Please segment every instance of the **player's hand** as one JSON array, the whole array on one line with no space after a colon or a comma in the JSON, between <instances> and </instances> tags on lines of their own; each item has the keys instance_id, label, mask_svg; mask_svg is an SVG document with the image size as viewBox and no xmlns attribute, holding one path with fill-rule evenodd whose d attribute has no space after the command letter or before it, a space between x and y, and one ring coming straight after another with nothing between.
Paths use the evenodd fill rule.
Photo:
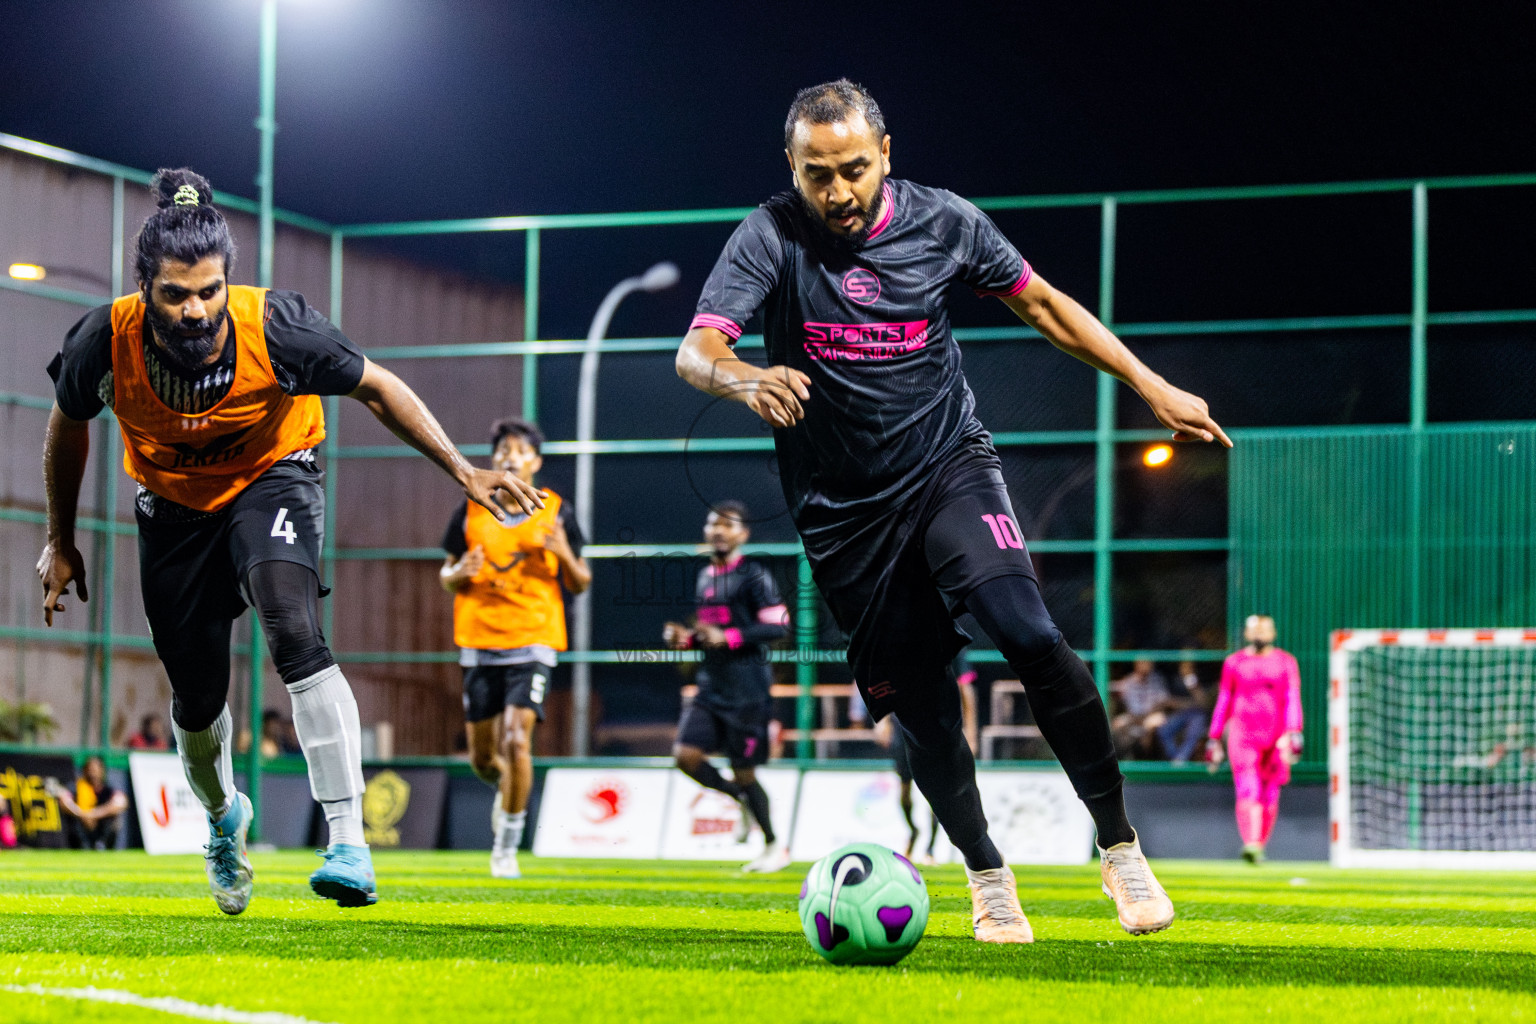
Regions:
<instances>
[{"instance_id":1,"label":"player's hand","mask_svg":"<svg viewBox=\"0 0 1536 1024\"><path fill-rule=\"evenodd\" d=\"M73 543L61 542L48 542L35 565L45 592L43 606L46 626L52 627L54 612L62 612L66 609L61 599L68 595L68 587L73 582L76 586L79 599L83 603L88 601L88 592L86 584L86 572L82 555Z\"/></svg>"},{"instance_id":2,"label":"player's hand","mask_svg":"<svg viewBox=\"0 0 1536 1024\"><path fill-rule=\"evenodd\" d=\"M692 636L692 631L685 624L669 621L664 624L663 633L663 640L670 649L679 650L686 649Z\"/></svg>"},{"instance_id":3,"label":"player's hand","mask_svg":"<svg viewBox=\"0 0 1536 1024\"><path fill-rule=\"evenodd\" d=\"M721 647L728 646L728 641L722 628L712 624L701 624L695 629L695 634L701 646L710 647Z\"/></svg>"},{"instance_id":4,"label":"player's hand","mask_svg":"<svg viewBox=\"0 0 1536 1024\"><path fill-rule=\"evenodd\" d=\"M1302 734L1298 732L1291 732L1283 735L1277 742L1276 747L1279 754L1286 764L1295 765L1300 759L1302 748Z\"/></svg>"},{"instance_id":5,"label":"player's hand","mask_svg":"<svg viewBox=\"0 0 1536 1024\"><path fill-rule=\"evenodd\" d=\"M798 423L804 416L803 402L809 399L810 377L803 372L783 365L777 365L760 370L755 379L737 384L732 388L741 392L743 402L773 428L786 428Z\"/></svg>"},{"instance_id":6,"label":"player's hand","mask_svg":"<svg viewBox=\"0 0 1536 1024\"><path fill-rule=\"evenodd\" d=\"M562 522L557 517L543 536L542 542L545 549L563 560L574 561L576 556L570 544L567 532Z\"/></svg>"},{"instance_id":7,"label":"player's hand","mask_svg":"<svg viewBox=\"0 0 1536 1024\"><path fill-rule=\"evenodd\" d=\"M1207 739L1205 758L1213 771L1225 761L1225 753L1221 741L1217 739Z\"/></svg>"},{"instance_id":8,"label":"player's hand","mask_svg":"<svg viewBox=\"0 0 1536 1024\"><path fill-rule=\"evenodd\" d=\"M1175 441L1218 441L1228 448L1232 447L1232 442L1217 423L1210 417L1207 403L1202 399L1162 381L1156 389L1150 389L1143 396L1159 422L1171 430Z\"/></svg>"},{"instance_id":9,"label":"player's hand","mask_svg":"<svg viewBox=\"0 0 1536 1024\"><path fill-rule=\"evenodd\" d=\"M485 553L482 545L475 544L463 557L458 564L456 575L465 580L469 580L478 575L485 563Z\"/></svg>"},{"instance_id":10,"label":"player's hand","mask_svg":"<svg viewBox=\"0 0 1536 1024\"><path fill-rule=\"evenodd\" d=\"M510 472L476 468L470 470L463 482L465 493L472 500L486 508L500 521L504 521L511 513L498 497L498 492L505 493L522 513L530 516L545 506L543 492L532 484L517 477Z\"/></svg>"}]
</instances>

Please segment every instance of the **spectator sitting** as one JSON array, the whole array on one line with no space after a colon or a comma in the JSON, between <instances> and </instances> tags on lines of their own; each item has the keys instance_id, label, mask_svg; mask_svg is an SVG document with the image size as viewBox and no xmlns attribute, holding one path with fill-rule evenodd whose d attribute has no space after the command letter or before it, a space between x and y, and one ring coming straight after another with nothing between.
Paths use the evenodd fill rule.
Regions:
<instances>
[{"instance_id":1,"label":"spectator sitting","mask_svg":"<svg viewBox=\"0 0 1536 1024\"><path fill-rule=\"evenodd\" d=\"M142 717L139 731L129 738L127 745L131 749L164 751L170 749L168 734L163 719L157 714L151 713Z\"/></svg>"},{"instance_id":2,"label":"spectator sitting","mask_svg":"<svg viewBox=\"0 0 1536 1024\"><path fill-rule=\"evenodd\" d=\"M1133 663L1133 672L1110 685L1116 711L1111 722L1116 749L1122 759L1155 757L1156 730L1164 724L1171 695L1165 679L1154 667L1150 660L1140 659Z\"/></svg>"},{"instance_id":3,"label":"spectator sitting","mask_svg":"<svg viewBox=\"0 0 1536 1024\"><path fill-rule=\"evenodd\" d=\"M103 850L115 847L123 816L128 806L127 797L112 786L108 780L104 762L100 756L91 756L86 762L77 781L74 795L51 779L49 789L65 816L69 843L72 848Z\"/></svg>"},{"instance_id":4,"label":"spectator sitting","mask_svg":"<svg viewBox=\"0 0 1536 1024\"><path fill-rule=\"evenodd\" d=\"M1185 661L1179 664L1178 683L1174 688L1175 692L1170 699L1166 720L1157 730L1158 739L1171 762L1178 764L1187 763L1201 746L1208 722L1208 710L1203 690L1193 662Z\"/></svg>"}]
</instances>

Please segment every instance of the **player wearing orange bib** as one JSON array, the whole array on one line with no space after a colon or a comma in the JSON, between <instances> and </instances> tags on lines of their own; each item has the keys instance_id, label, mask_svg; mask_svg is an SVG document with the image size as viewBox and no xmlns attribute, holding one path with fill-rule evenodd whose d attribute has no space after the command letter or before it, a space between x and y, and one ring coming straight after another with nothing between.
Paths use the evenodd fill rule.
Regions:
<instances>
[{"instance_id":1,"label":"player wearing orange bib","mask_svg":"<svg viewBox=\"0 0 1536 1024\"><path fill-rule=\"evenodd\" d=\"M459 506L442 540L447 556L441 570L442 586L454 595L454 631L464 675L466 726L472 765L480 778L499 790L493 804L491 874L498 878L520 878L517 851L522 841L533 778L532 737L535 723L543 718L543 703L558 652L567 648L562 586L578 595L590 586L592 575L580 553L584 538L570 509L555 493L544 491L544 507L531 515L499 522L472 501ZM509 418L492 426L492 466L530 484L542 465L542 436L535 425Z\"/></svg>"},{"instance_id":2,"label":"player wearing orange bib","mask_svg":"<svg viewBox=\"0 0 1536 1024\"><path fill-rule=\"evenodd\" d=\"M232 624L248 605L255 608L277 669L292 699L294 725L308 765L312 793L324 811L330 835L324 865L309 879L315 892L344 906L370 905L377 899L372 861L363 834L360 726L356 702L318 627L324 492L313 449L325 436L319 395L347 395L365 404L381 422L452 475L471 499L503 516L494 494L504 490L528 514L544 507L537 490L507 473L476 469L455 449L420 399L394 375L374 364L298 294L228 284L235 247L205 179L181 168L160 171L152 183L160 209L145 221L134 246L139 291L85 314L49 367L56 395L44 446L49 538L37 564L49 627L72 583L87 600L84 564L74 539L78 497L89 448L88 421L110 406L125 438L124 468L139 484L136 506L142 594L153 641L173 688L172 725L189 784L209 814L206 873L216 902L226 914L240 914L251 899L254 872L244 847L253 807L234 787L230 743L233 722L227 704Z\"/></svg>"}]
</instances>

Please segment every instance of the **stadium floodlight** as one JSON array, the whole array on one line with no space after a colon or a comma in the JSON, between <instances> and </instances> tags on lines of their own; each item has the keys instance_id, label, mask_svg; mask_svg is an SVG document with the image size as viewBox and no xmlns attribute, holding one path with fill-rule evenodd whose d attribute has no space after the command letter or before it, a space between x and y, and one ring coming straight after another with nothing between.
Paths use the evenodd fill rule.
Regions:
<instances>
[{"instance_id":1,"label":"stadium floodlight","mask_svg":"<svg viewBox=\"0 0 1536 1024\"><path fill-rule=\"evenodd\" d=\"M1166 444L1159 444L1148 449L1144 452L1142 460L1145 465L1150 468L1161 468L1170 462L1174 453L1172 447Z\"/></svg>"},{"instance_id":2,"label":"stadium floodlight","mask_svg":"<svg viewBox=\"0 0 1536 1024\"><path fill-rule=\"evenodd\" d=\"M47 271L43 266L30 263L18 262L10 264L8 272L11 278L24 281L42 281L47 277Z\"/></svg>"},{"instance_id":3,"label":"stadium floodlight","mask_svg":"<svg viewBox=\"0 0 1536 1024\"><path fill-rule=\"evenodd\" d=\"M1536 629L1361 629L1336 631L1332 637L1328 728L1331 862L1339 867L1531 870L1536 867Z\"/></svg>"},{"instance_id":4,"label":"stadium floodlight","mask_svg":"<svg viewBox=\"0 0 1536 1024\"><path fill-rule=\"evenodd\" d=\"M671 262L658 262L640 276L623 279L612 288L600 304L591 323L580 369L577 402L577 443L575 493L575 514L583 536L589 543L592 537L592 513L594 458L591 448L595 432L596 389L601 344L615 312L624 298L637 291L656 292L675 286L680 278L679 268ZM572 682L573 713L572 732L572 754L585 757L588 752L588 709L590 705L590 665L583 660L573 665ZM582 652L590 650L591 616L590 591L576 597L573 608L572 650Z\"/></svg>"}]
</instances>

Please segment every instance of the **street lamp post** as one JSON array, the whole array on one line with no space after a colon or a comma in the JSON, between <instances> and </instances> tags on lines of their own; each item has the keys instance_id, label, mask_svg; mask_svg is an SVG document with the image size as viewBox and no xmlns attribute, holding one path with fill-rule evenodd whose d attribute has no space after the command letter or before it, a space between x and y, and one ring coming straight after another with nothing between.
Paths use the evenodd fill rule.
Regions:
<instances>
[{"instance_id":1,"label":"street lamp post","mask_svg":"<svg viewBox=\"0 0 1536 1024\"><path fill-rule=\"evenodd\" d=\"M575 494L575 512L583 537L591 541L594 461L591 445L595 435L596 389L601 344L616 310L625 297L636 291L655 292L674 286L679 280L679 270L674 263L662 262L654 265L642 275L622 280L611 289L599 306L591 323L580 369L577 405L577 443ZM590 664L583 660L572 665L572 754L581 758L589 753ZM585 653L591 649L591 597L589 590L577 596L573 608L573 651Z\"/></svg>"}]
</instances>

